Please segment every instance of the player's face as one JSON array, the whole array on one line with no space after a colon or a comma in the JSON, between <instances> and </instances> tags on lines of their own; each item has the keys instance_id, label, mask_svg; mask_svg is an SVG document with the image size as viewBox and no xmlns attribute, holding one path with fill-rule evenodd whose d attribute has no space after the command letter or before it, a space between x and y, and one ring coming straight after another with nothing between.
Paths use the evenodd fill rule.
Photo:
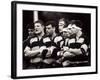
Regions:
<instances>
[{"instance_id":1,"label":"player's face","mask_svg":"<svg viewBox=\"0 0 100 80\"><path fill-rule=\"evenodd\" d=\"M61 33L63 30L64 25L65 27L65 22L63 21L59 21L59 32Z\"/></svg>"},{"instance_id":2,"label":"player's face","mask_svg":"<svg viewBox=\"0 0 100 80\"><path fill-rule=\"evenodd\" d=\"M34 29L28 29L28 32L29 36L33 36L34 32Z\"/></svg>"},{"instance_id":3,"label":"player's face","mask_svg":"<svg viewBox=\"0 0 100 80\"><path fill-rule=\"evenodd\" d=\"M65 29L67 30L64 30L65 28L63 30L63 37L66 38L70 37L71 35L71 30L67 28Z\"/></svg>"},{"instance_id":4,"label":"player's face","mask_svg":"<svg viewBox=\"0 0 100 80\"><path fill-rule=\"evenodd\" d=\"M42 32L44 28L42 27L44 26L39 23L36 23L34 24L35 28L35 34L39 34L42 33Z\"/></svg>"},{"instance_id":5,"label":"player's face","mask_svg":"<svg viewBox=\"0 0 100 80\"><path fill-rule=\"evenodd\" d=\"M52 36L52 35L54 31L54 27L53 29L52 25L47 25L46 28L46 34L50 36Z\"/></svg>"},{"instance_id":6,"label":"player's face","mask_svg":"<svg viewBox=\"0 0 100 80\"><path fill-rule=\"evenodd\" d=\"M74 23L73 25L69 24L68 27L70 30L71 28L71 34L76 34L78 31L79 30L75 27L77 27Z\"/></svg>"}]
</instances>

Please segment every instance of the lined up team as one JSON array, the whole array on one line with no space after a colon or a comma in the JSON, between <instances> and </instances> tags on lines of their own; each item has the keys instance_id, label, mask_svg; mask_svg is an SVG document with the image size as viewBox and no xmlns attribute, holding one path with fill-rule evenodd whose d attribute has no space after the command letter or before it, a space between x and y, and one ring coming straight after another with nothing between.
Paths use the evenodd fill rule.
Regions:
<instances>
[{"instance_id":1,"label":"lined up team","mask_svg":"<svg viewBox=\"0 0 100 80\"><path fill-rule=\"evenodd\" d=\"M47 21L45 25L41 20L36 21L30 25L27 26L29 27L28 30L29 34L28 38L24 41L23 46L24 44L24 57L26 61L27 67L26 65L26 69L30 64L32 66L30 67L38 68L55 67L62 67L69 66L74 63L70 63L70 61L73 61L78 56L80 57L81 55L81 58L88 55L88 46L85 39L84 35L82 31L82 24L80 20L75 20L67 21L63 18L59 20L58 26L57 28L56 22L54 21ZM58 27L58 30L57 29Z\"/></svg>"}]
</instances>

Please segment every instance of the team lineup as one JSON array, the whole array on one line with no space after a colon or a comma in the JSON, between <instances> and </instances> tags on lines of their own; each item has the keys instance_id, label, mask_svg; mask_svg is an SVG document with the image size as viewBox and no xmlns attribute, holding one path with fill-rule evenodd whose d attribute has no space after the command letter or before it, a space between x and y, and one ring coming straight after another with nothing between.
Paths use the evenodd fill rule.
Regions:
<instances>
[{"instance_id":1,"label":"team lineup","mask_svg":"<svg viewBox=\"0 0 100 80\"><path fill-rule=\"evenodd\" d=\"M84 34L82 30L82 22L79 20L71 20L69 21L64 18L62 18L58 20L58 24L57 25L55 21L52 20L48 21L44 24L42 20L35 21L34 23L30 24L27 25L28 29L28 34L29 34L26 40L23 41L23 69L34 69L49 68L66 67L86 66L89 65L89 60L90 46L91 45L87 44L87 36L85 35ZM57 26L58 25L58 28Z\"/></svg>"}]
</instances>

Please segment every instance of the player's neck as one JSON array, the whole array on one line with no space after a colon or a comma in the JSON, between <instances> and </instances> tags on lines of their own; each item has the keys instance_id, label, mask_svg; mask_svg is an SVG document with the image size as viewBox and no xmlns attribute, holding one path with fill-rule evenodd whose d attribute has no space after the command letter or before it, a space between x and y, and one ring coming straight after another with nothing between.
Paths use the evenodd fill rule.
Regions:
<instances>
[{"instance_id":1,"label":"player's neck","mask_svg":"<svg viewBox=\"0 0 100 80\"><path fill-rule=\"evenodd\" d=\"M78 38L82 35L82 31L78 31L76 35L76 38Z\"/></svg>"},{"instance_id":2,"label":"player's neck","mask_svg":"<svg viewBox=\"0 0 100 80\"><path fill-rule=\"evenodd\" d=\"M38 35L39 40L44 36L44 32L40 32L42 33Z\"/></svg>"},{"instance_id":3,"label":"player's neck","mask_svg":"<svg viewBox=\"0 0 100 80\"><path fill-rule=\"evenodd\" d=\"M54 32L51 38L52 40L56 35L56 33Z\"/></svg>"}]
</instances>

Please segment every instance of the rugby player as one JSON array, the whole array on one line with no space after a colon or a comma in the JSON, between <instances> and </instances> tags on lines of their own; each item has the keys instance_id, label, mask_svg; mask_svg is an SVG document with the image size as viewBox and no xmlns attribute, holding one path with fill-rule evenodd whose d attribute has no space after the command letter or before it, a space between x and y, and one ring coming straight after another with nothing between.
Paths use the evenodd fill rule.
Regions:
<instances>
[{"instance_id":1,"label":"rugby player","mask_svg":"<svg viewBox=\"0 0 100 80\"><path fill-rule=\"evenodd\" d=\"M34 35L31 39L30 37L29 43L24 50L25 54L25 56L30 58L30 64L32 64L32 67L39 68L41 67L42 59L41 53L42 51L42 47L41 49L42 43L42 39L44 35L44 25L42 21L40 20L39 20L35 22L34 23L35 37Z\"/></svg>"}]
</instances>

